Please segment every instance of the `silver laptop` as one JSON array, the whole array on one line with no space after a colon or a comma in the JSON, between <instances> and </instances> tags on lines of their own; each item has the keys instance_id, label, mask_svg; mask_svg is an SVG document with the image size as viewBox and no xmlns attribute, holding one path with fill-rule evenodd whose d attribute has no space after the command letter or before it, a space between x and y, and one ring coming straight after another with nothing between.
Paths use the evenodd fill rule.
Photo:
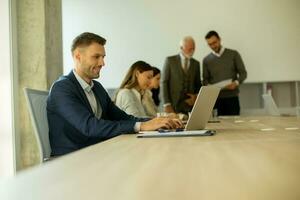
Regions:
<instances>
[{"instance_id":1,"label":"silver laptop","mask_svg":"<svg viewBox=\"0 0 300 200\"><path fill-rule=\"evenodd\" d=\"M212 86L202 86L198 95L195 103L188 120L186 125L185 130L200 130L204 129L212 113L213 108L220 91L220 88Z\"/></svg>"},{"instance_id":2,"label":"silver laptop","mask_svg":"<svg viewBox=\"0 0 300 200\"><path fill-rule=\"evenodd\" d=\"M163 132L164 133L157 131L145 131L139 132L142 134L138 134L137 137L158 137L179 136L193 136L210 135L214 132L210 132L206 130L204 130L209 119L212 113L212 111L219 93L220 92L220 88L213 86L202 86L200 90L192 110L186 125L184 131L178 131L174 130ZM204 131L199 131L202 130Z\"/></svg>"}]
</instances>

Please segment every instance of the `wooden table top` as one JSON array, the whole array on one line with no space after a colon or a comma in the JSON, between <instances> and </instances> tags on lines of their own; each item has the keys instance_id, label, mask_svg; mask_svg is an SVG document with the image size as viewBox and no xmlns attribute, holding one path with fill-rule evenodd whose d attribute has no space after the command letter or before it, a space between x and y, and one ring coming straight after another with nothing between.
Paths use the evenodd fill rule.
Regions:
<instances>
[{"instance_id":1,"label":"wooden table top","mask_svg":"<svg viewBox=\"0 0 300 200\"><path fill-rule=\"evenodd\" d=\"M148 138L136 138L136 135L123 135L68 155L21 173L12 179L0 182L0 199L44 200L63 199L68 200L97 199L128 199L132 200L149 199L238 199L265 200L300 199L300 118L292 117L231 117L222 119L220 123L209 123L208 128L217 130L216 136L196 137Z\"/></svg>"}]
</instances>

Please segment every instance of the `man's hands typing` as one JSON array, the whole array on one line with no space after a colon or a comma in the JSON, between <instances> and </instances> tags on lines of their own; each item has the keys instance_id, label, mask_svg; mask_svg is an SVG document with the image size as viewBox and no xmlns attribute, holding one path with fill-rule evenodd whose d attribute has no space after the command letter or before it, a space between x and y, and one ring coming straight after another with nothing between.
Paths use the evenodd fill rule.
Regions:
<instances>
[{"instance_id":1,"label":"man's hands typing","mask_svg":"<svg viewBox=\"0 0 300 200\"><path fill-rule=\"evenodd\" d=\"M142 122L140 128L141 131L151 131L156 130L160 128L172 129L183 128L183 124L181 120L180 119L164 117L158 117L156 118L155 118L146 122Z\"/></svg>"}]
</instances>

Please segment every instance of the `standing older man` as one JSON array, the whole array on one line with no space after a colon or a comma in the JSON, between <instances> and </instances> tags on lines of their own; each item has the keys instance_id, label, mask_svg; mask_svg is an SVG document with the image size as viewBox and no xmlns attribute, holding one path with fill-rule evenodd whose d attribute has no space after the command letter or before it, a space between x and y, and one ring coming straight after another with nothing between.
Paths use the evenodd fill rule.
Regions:
<instances>
[{"instance_id":1,"label":"standing older man","mask_svg":"<svg viewBox=\"0 0 300 200\"><path fill-rule=\"evenodd\" d=\"M198 93L201 86L200 69L200 63L192 57L194 53L195 49L195 43L193 38L189 36L182 38L180 45L180 53L166 58L165 63L163 68L162 79L162 87L163 97L165 112L171 113L173 112L186 114L191 111L196 99Z\"/></svg>"},{"instance_id":2,"label":"standing older man","mask_svg":"<svg viewBox=\"0 0 300 200\"><path fill-rule=\"evenodd\" d=\"M240 108L238 95L239 93L239 85L245 80L247 76L247 72L245 68L244 64L240 55L236 50L225 48L221 45L221 39L216 31L209 31L205 37L207 43L212 50L212 52L203 59L203 85L214 84L226 80L231 80L231 83L227 85L222 89L216 102L215 107L218 111L218 115L240 115Z\"/></svg>"},{"instance_id":3,"label":"standing older man","mask_svg":"<svg viewBox=\"0 0 300 200\"><path fill-rule=\"evenodd\" d=\"M124 133L129 133L136 132L140 130L155 130L162 127L169 128L177 128L182 126L181 122L175 119L161 118L157 118L150 120L136 118L127 114L121 110L112 102L107 93L101 84L93 79L98 78L101 70L104 65L105 50L104 47L106 40L98 35L91 33L83 33L74 39L72 47L72 54L74 62L74 69L68 75L60 77L52 86L47 102L47 113L49 125L49 131L50 143L52 151L52 156L57 156L72 152L88 146L111 138Z\"/></svg>"}]
</instances>

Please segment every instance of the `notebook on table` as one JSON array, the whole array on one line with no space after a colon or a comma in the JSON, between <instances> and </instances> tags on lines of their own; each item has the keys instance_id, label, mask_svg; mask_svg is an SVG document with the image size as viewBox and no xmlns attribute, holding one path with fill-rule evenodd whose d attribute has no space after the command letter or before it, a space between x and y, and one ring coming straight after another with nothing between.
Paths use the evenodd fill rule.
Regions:
<instances>
[{"instance_id":1,"label":"notebook on table","mask_svg":"<svg viewBox=\"0 0 300 200\"><path fill-rule=\"evenodd\" d=\"M215 134L215 131L211 130L205 130L206 125L210 117L215 103L217 98L220 91L220 88L212 86L201 86L200 90L192 110L188 120L183 130L169 130L163 129L156 131L141 131L137 136L138 138L157 137L173 137L194 136L210 136Z\"/></svg>"}]
</instances>

